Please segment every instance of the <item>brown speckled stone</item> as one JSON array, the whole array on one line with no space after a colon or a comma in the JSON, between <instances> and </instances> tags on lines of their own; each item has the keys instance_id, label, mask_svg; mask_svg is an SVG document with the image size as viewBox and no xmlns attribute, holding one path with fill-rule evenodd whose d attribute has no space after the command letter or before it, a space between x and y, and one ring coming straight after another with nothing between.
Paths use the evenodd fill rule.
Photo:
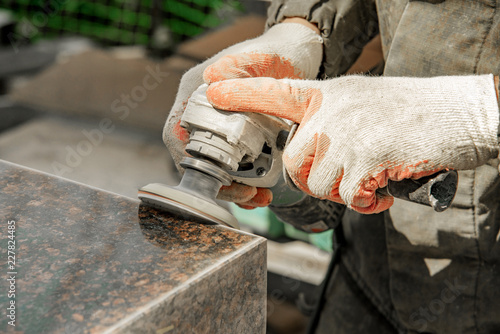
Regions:
<instances>
[{"instance_id":1,"label":"brown speckled stone","mask_svg":"<svg viewBox=\"0 0 500 334\"><path fill-rule=\"evenodd\" d=\"M262 238L216 225L204 225L176 218L158 210L143 206L137 201L18 166L0 160L0 181L1 257L7 259L7 220L16 220L16 331L20 333L88 333L113 332L138 333L260 333L265 332L266 252L265 242ZM8 301L6 280L2 279L0 285L0 303L1 307L0 332L11 331L4 311ZM6 267L2 266L2 277L6 275Z\"/></svg>"}]
</instances>

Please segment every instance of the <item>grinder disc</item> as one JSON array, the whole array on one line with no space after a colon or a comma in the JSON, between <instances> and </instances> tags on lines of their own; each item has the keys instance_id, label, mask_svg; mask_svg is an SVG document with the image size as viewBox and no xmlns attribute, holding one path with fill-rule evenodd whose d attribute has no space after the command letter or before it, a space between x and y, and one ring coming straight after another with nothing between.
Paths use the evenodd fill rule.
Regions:
<instances>
[{"instance_id":1,"label":"grinder disc","mask_svg":"<svg viewBox=\"0 0 500 334\"><path fill-rule=\"evenodd\" d=\"M153 183L143 187L138 191L138 196L141 201L161 209L169 211L186 218L200 220L204 222L218 223L238 229L239 225L237 219L228 211L212 201L172 187L157 183Z\"/></svg>"}]
</instances>

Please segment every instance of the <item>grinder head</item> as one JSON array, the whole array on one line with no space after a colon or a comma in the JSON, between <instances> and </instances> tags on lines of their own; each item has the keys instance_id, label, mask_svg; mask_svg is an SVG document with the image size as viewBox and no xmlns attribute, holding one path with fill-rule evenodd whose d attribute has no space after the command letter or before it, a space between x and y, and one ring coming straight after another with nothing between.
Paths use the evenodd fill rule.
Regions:
<instances>
[{"instance_id":1,"label":"grinder head","mask_svg":"<svg viewBox=\"0 0 500 334\"><path fill-rule=\"evenodd\" d=\"M190 158L185 158L181 164L186 169L179 186L173 187L157 183L149 184L143 187L139 191L138 196L143 202L163 210L169 211L186 219L190 219L206 223L218 223L235 228L239 228L237 219L228 211L216 203L215 199L220 188L223 184L230 185L230 179L224 171L212 164L201 160Z\"/></svg>"},{"instance_id":2,"label":"grinder head","mask_svg":"<svg viewBox=\"0 0 500 334\"><path fill-rule=\"evenodd\" d=\"M188 193L169 186L157 183L153 183L140 188L138 197L145 203L157 208L171 212L181 217L205 223L218 223L235 228L239 228L238 222L232 214L217 204L207 201ZM190 204L196 203L196 207Z\"/></svg>"}]
</instances>

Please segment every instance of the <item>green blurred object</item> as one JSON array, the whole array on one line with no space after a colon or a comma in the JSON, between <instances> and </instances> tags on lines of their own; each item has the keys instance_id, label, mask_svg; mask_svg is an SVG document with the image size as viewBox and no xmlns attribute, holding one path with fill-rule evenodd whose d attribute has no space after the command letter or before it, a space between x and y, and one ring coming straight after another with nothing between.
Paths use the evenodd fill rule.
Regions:
<instances>
[{"instance_id":1,"label":"green blurred object","mask_svg":"<svg viewBox=\"0 0 500 334\"><path fill-rule=\"evenodd\" d=\"M320 233L309 234L309 242L319 248L325 251L332 252L333 250L333 230L329 230L324 232Z\"/></svg>"},{"instance_id":2,"label":"green blurred object","mask_svg":"<svg viewBox=\"0 0 500 334\"><path fill-rule=\"evenodd\" d=\"M307 242L315 246L324 251L331 252L333 247L332 240L333 231L329 230L321 233L307 233L294 228L293 226L286 224L279 220L273 212L267 207L250 210L243 209L232 203L231 204L231 210L234 216L237 218L241 225L246 225L254 232L272 239L276 239L285 236L291 239Z\"/></svg>"},{"instance_id":3,"label":"green blurred object","mask_svg":"<svg viewBox=\"0 0 500 334\"><path fill-rule=\"evenodd\" d=\"M250 210L243 209L232 203L231 204L231 210L234 216L237 218L241 225L246 225L254 232L268 237L272 239L278 238L285 235L285 224L278 220L276 216L267 207L263 208L257 208Z\"/></svg>"},{"instance_id":4,"label":"green blurred object","mask_svg":"<svg viewBox=\"0 0 500 334\"><path fill-rule=\"evenodd\" d=\"M12 12L18 23L17 33L11 38L16 40L33 41L42 38L54 37L68 34L88 37L105 45L143 45L153 48L167 47L194 36L223 23L232 15L244 9L238 0L103 0L99 1L67 0L0 0L0 8L6 9Z\"/></svg>"}]
</instances>

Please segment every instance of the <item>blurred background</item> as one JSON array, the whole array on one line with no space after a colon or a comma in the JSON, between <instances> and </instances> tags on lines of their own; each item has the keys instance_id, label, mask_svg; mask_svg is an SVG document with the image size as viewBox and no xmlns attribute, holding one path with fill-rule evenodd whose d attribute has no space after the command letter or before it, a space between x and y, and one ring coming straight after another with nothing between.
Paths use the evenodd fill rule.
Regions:
<instances>
[{"instance_id":1,"label":"blurred background","mask_svg":"<svg viewBox=\"0 0 500 334\"><path fill-rule=\"evenodd\" d=\"M173 185L178 183L179 176L161 139L162 128L174 99L182 74L193 66L232 44L260 35L264 30L267 1L253 0L0 0L0 159L5 160L136 199L137 188L149 183L160 182ZM302 333L312 310L315 294L327 269L331 251L331 233L308 235L282 223L266 208L242 212L232 206L244 229L268 237L268 333Z\"/></svg>"}]
</instances>

